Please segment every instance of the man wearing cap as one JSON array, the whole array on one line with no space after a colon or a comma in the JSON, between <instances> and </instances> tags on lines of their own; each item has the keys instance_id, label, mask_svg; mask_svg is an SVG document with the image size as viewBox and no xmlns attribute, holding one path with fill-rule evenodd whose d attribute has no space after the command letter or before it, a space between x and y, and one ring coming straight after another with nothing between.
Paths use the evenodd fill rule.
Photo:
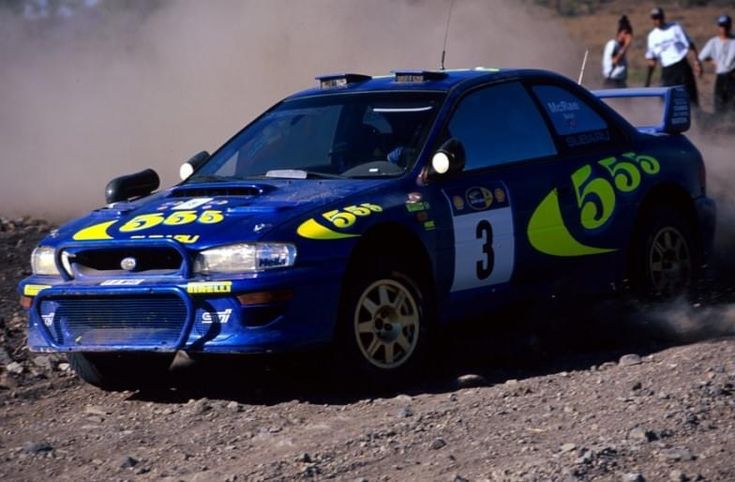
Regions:
<instances>
[{"instance_id":1,"label":"man wearing cap","mask_svg":"<svg viewBox=\"0 0 735 482\"><path fill-rule=\"evenodd\" d=\"M710 60L715 64L716 78L714 96L715 114L722 114L728 112L735 113L735 39L732 34L732 19L725 14L717 18L718 35L709 40L698 56L701 61Z\"/></svg>"},{"instance_id":2,"label":"man wearing cap","mask_svg":"<svg viewBox=\"0 0 735 482\"><path fill-rule=\"evenodd\" d=\"M697 50L694 44L684 30L678 23L665 21L665 15L663 9L657 7L651 10L650 15L654 25L654 29L648 35L646 58L648 59L649 65L645 87L650 86L652 74L658 61L662 64L661 84L665 86L684 85L687 91L692 105L698 106L698 96L696 83L692 69L687 59L688 50L693 50L696 59L697 69L701 69L701 62L697 57Z\"/></svg>"}]
</instances>

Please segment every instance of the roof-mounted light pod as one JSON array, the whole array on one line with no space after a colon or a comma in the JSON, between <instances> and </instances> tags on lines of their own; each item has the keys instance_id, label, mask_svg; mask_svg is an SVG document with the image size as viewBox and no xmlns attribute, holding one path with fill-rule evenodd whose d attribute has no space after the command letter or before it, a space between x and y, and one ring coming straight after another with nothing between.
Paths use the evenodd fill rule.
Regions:
<instances>
[{"instance_id":1,"label":"roof-mounted light pod","mask_svg":"<svg viewBox=\"0 0 735 482\"><path fill-rule=\"evenodd\" d=\"M334 74L328 74L314 78L320 82L320 88L325 89L332 88L345 87L351 84L363 82L372 79L372 77L368 75L353 73L338 73Z\"/></svg>"},{"instance_id":2,"label":"roof-mounted light pod","mask_svg":"<svg viewBox=\"0 0 735 482\"><path fill-rule=\"evenodd\" d=\"M397 83L418 83L430 81L436 81L445 79L447 76L447 72L437 71L429 71L421 70L419 71L393 71L394 77L394 81Z\"/></svg>"}]
</instances>

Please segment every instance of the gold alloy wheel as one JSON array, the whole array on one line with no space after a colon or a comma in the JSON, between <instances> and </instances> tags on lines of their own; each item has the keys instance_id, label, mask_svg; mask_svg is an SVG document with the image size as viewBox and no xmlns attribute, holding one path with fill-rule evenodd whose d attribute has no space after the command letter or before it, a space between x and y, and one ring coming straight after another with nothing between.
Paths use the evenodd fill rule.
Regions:
<instances>
[{"instance_id":1,"label":"gold alloy wheel","mask_svg":"<svg viewBox=\"0 0 735 482\"><path fill-rule=\"evenodd\" d=\"M396 369L409 360L416 348L419 336L420 316L415 297L405 285L393 279L381 279L369 285L358 299L354 316L354 330L358 346L363 356L374 366L384 369Z\"/></svg>"},{"instance_id":2,"label":"gold alloy wheel","mask_svg":"<svg viewBox=\"0 0 735 482\"><path fill-rule=\"evenodd\" d=\"M654 291L664 295L672 295L678 293L688 285L691 277L692 270L690 253L686 239L680 231L675 228L669 226L661 229L654 236L649 253L648 260L650 277Z\"/></svg>"}]
</instances>

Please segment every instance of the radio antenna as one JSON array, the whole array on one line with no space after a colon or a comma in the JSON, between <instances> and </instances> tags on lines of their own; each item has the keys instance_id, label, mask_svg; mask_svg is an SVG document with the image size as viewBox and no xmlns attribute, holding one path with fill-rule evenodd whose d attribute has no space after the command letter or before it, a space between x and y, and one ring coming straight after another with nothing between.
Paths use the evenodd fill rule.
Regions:
<instances>
[{"instance_id":1,"label":"radio antenna","mask_svg":"<svg viewBox=\"0 0 735 482\"><path fill-rule=\"evenodd\" d=\"M451 0L448 12L445 30L445 34L443 43L443 47L441 55L441 70L445 70L446 47L447 43L449 30L451 19L453 7L455 0Z\"/></svg>"},{"instance_id":2,"label":"radio antenna","mask_svg":"<svg viewBox=\"0 0 735 482\"><path fill-rule=\"evenodd\" d=\"M586 66L587 61L589 52L589 49L586 49L583 59L583 60L579 76L578 83L580 85L582 84L584 73Z\"/></svg>"}]
</instances>

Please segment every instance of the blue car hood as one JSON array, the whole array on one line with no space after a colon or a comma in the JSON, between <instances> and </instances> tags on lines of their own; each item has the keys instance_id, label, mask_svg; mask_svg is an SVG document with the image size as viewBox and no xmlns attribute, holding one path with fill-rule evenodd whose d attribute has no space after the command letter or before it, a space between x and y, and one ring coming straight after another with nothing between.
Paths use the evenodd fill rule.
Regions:
<instances>
[{"instance_id":1,"label":"blue car hood","mask_svg":"<svg viewBox=\"0 0 735 482\"><path fill-rule=\"evenodd\" d=\"M374 189L380 184L381 180L268 180L262 182L244 183L188 184L180 185L133 202L121 202L93 212L89 215L64 226L43 244L55 245L91 241L173 239L195 250L235 242L262 239L289 221L305 217L312 211L339 200Z\"/></svg>"}]
</instances>

